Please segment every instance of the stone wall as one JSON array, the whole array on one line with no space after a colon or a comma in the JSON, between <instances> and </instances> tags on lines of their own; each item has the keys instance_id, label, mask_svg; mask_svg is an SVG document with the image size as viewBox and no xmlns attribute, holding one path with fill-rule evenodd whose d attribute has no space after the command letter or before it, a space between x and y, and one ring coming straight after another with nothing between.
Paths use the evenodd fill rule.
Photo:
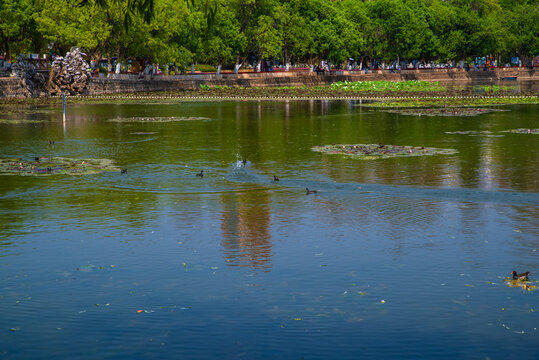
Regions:
<instances>
[{"instance_id":1,"label":"stone wall","mask_svg":"<svg viewBox=\"0 0 539 360\"><path fill-rule=\"evenodd\" d=\"M0 80L0 99L12 99L25 98L27 94L27 90L23 87L20 80L14 77L2 77Z\"/></svg>"},{"instance_id":2,"label":"stone wall","mask_svg":"<svg viewBox=\"0 0 539 360\"><path fill-rule=\"evenodd\" d=\"M336 71L328 75L304 72L249 73L231 74L198 74L192 75L156 76L152 79L147 78L139 80L137 75L110 75L117 78L92 78L83 94L92 95L137 92L170 91L186 89L199 89L202 84L210 86L242 86L246 87L255 86L259 87L274 86L307 86L328 84L338 81L358 81L381 80L393 81L414 80L439 81L496 81L505 78L516 78L520 80L539 80L539 69L519 68L502 68L488 71L468 71L457 69L407 70L393 73L389 71L370 71L366 74L356 71ZM0 98L24 98L23 92L17 80L12 78L0 78Z\"/></svg>"},{"instance_id":3,"label":"stone wall","mask_svg":"<svg viewBox=\"0 0 539 360\"><path fill-rule=\"evenodd\" d=\"M294 72L227 74L218 75L214 74L178 75L170 76L155 76L152 80L148 78L139 80L137 75L129 76L124 76L120 79L103 79L93 78L86 93L90 95L107 94L126 92L143 92L191 89L199 89L201 85L238 87L236 86L250 87L319 85L330 84L337 81L358 81L381 80L394 81L415 80L438 81L494 81L515 77L520 80L539 80L539 69L517 68L508 68L485 71L468 71L457 69L409 70L392 73L388 71L370 71L366 74L353 71L337 71L327 75L304 72Z\"/></svg>"}]
</instances>

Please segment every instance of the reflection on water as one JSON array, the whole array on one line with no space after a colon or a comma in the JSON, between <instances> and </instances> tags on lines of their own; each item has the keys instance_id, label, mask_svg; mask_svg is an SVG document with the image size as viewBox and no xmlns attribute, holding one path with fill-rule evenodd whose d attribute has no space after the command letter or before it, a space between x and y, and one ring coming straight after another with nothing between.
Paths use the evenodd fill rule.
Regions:
<instances>
[{"instance_id":1,"label":"reflection on water","mask_svg":"<svg viewBox=\"0 0 539 360\"><path fill-rule=\"evenodd\" d=\"M68 106L65 134L59 109L30 108L8 115L38 122L0 123L0 157L52 156L110 158L129 172L76 177L63 176L35 177L0 176L0 331L8 341L0 342L1 359L53 357L89 359L102 358L168 358L172 355L192 359L284 358L337 359L376 358L505 358L534 359L536 341L536 292L505 286L504 279L512 271L538 273L536 257L539 240L538 142L535 135L497 132L512 128L537 128L537 106L505 106L506 111L471 117L417 117L374 111L357 105L357 101L273 101ZM456 148L457 155L362 161L312 152L313 146L337 143L376 143ZM213 120L164 123L110 123L108 118L185 116L206 117ZM489 130L503 137L470 136L445 132ZM305 188L320 190L317 194L305 194ZM194 175L204 169L204 179Z\"/></svg>"},{"instance_id":2,"label":"reflection on water","mask_svg":"<svg viewBox=\"0 0 539 360\"><path fill-rule=\"evenodd\" d=\"M223 194L221 199L223 207L221 227L223 234L223 238L222 245L224 249L224 255L229 265L250 266L254 268L267 268L271 267L271 258L270 211L269 204L271 197L268 191L257 192L251 191L241 193Z\"/></svg>"}]
</instances>

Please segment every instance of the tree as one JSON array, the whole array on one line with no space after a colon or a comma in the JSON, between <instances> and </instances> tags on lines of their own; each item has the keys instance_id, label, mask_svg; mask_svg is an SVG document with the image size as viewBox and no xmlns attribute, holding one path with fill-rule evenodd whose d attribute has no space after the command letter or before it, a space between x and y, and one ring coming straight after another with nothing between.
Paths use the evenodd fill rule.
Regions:
<instances>
[{"instance_id":1,"label":"tree","mask_svg":"<svg viewBox=\"0 0 539 360\"><path fill-rule=\"evenodd\" d=\"M367 44L367 36L371 23L367 13L367 9L364 3L353 0L344 0L341 4L341 8L340 10L345 20L342 33L342 38L344 46L348 55L360 61L360 67L361 69L363 60L368 55Z\"/></svg>"},{"instance_id":2,"label":"tree","mask_svg":"<svg viewBox=\"0 0 539 360\"><path fill-rule=\"evenodd\" d=\"M256 35L258 46L258 53L261 58L271 58L280 56L280 51L282 47L282 41L281 34L277 30L274 21L274 19L267 15L263 15L258 18L256 29Z\"/></svg>"},{"instance_id":3,"label":"tree","mask_svg":"<svg viewBox=\"0 0 539 360\"><path fill-rule=\"evenodd\" d=\"M141 17L147 24L154 18L154 0L78 0L78 6L92 6L96 5L103 9L107 9L112 7L121 8L121 14L125 28L128 30L133 21L134 18Z\"/></svg>"},{"instance_id":4,"label":"tree","mask_svg":"<svg viewBox=\"0 0 539 360\"><path fill-rule=\"evenodd\" d=\"M36 33L35 24L32 15L34 9L32 0L21 0L17 1L5 0L0 0L0 54L6 52L8 58L14 57L19 53L25 53L32 49L32 44L39 43L39 34Z\"/></svg>"},{"instance_id":5,"label":"tree","mask_svg":"<svg viewBox=\"0 0 539 360\"><path fill-rule=\"evenodd\" d=\"M202 48L203 53L200 56L203 61L207 61L211 63L217 63L219 72L223 64L231 63L237 53L242 53L246 45L246 41L245 34L240 31L241 27L234 10L230 3L223 1L220 7L219 6L212 26L207 29L204 39L204 44Z\"/></svg>"},{"instance_id":6,"label":"tree","mask_svg":"<svg viewBox=\"0 0 539 360\"><path fill-rule=\"evenodd\" d=\"M109 20L109 15L96 6L78 7L76 1L68 0L41 0L37 8L34 17L38 30L49 43L54 43L56 49L63 53L72 46L77 46L87 52L92 54L98 52L101 47L107 42L110 37L113 26Z\"/></svg>"}]
</instances>

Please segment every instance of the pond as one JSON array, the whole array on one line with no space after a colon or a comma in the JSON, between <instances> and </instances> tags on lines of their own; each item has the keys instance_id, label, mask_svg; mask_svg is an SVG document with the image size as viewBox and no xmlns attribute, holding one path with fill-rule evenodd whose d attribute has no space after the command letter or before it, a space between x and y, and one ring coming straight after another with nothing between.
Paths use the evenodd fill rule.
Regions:
<instances>
[{"instance_id":1,"label":"pond","mask_svg":"<svg viewBox=\"0 0 539 360\"><path fill-rule=\"evenodd\" d=\"M70 359L320 359L395 358L532 359L537 357L539 313L535 279L539 279L539 138L536 131L502 131L538 128L538 105L513 105L475 116L418 116L367 109L355 101L191 102L69 105L64 124L60 107L0 107L0 158L30 163L37 159L68 158L80 165L85 158L114 160L113 171L72 175L56 172L52 164L45 173L0 175L0 358L5 359L65 358ZM369 160L312 151L313 147L336 144L375 144L447 149L455 151L427 156L376 158ZM512 271L530 271L530 288L512 287L505 281ZM318 191L307 195L306 188Z\"/></svg>"}]
</instances>

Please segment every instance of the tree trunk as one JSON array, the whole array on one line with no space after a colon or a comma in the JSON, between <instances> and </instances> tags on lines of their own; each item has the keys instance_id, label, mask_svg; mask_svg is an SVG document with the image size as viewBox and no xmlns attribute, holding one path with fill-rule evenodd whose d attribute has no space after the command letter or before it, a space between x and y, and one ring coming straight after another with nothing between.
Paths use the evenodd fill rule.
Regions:
<instances>
[{"instance_id":1,"label":"tree trunk","mask_svg":"<svg viewBox=\"0 0 539 360\"><path fill-rule=\"evenodd\" d=\"M234 74L238 74L240 66L242 65L239 64L240 58L239 52L236 57L236 59L234 69Z\"/></svg>"},{"instance_id":2,"label":"tree trunk","mask_svg":"<svg viewBox=\"0 0 539 360\"><path fill-rule=\"evenodd\" d=\"M288 54L287 43L285 39L284 46L283 57L284 57L283 61L285 65L287 64L288 60Z\"/></svg>"}]
</instances>

